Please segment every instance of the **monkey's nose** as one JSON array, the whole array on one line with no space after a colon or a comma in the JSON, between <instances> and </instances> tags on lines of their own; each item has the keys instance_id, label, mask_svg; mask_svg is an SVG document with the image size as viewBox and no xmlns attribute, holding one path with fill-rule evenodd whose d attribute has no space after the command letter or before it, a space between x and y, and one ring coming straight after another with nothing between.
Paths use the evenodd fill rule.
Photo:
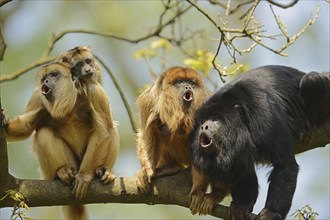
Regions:
<instances>
[{"instance_id":1,"label":"monkey's nose","mask_svg":"<svg viewBox=\"0 0 330 220\"><path fill-rule=\"evenodd\" d=\"M188 102L191 102L193 99L193 92L190 90L188 90L184 93L183 98L184 100Z\"/></svg>"}]
</instances>

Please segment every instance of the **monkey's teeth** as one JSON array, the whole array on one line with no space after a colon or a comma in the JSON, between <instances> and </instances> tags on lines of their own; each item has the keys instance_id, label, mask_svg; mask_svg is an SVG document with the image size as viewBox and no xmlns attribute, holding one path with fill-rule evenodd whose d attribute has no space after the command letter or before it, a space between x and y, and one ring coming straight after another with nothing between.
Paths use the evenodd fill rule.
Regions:
<instances>
[{"instance_id":1,"label":"monkey's teeth","mask_svg":"<svg viewBox=\"0 0 330 220\"><path fill-rule=\"evenodd\" d=\"M48 94L51 90L46 84L43 84L41 90L43 95L44 95Z\"/></svg>"},{"instance_id":2,"label":"monkey's teeth","mask_svg":"<svg viewBox=\"0 0 330 220\"><path fill-rule=\"evenodd\" d=\"M190 91L188 91L184 93L183 98L184 100L188 102L192 101L193 97L193 93Z\"/></svg>"}]
</instances>

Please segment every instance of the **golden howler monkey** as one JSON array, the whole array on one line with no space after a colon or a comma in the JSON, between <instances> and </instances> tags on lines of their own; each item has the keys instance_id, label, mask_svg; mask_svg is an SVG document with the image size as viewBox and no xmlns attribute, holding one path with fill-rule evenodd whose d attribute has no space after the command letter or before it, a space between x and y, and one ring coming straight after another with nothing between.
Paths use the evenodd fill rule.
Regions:
<instances>
[{"instance_id":1,"label":"golden howler monkey","mask_svg":"<svg viewBox=\"0 0 330 220\"><path fill-rule=\"evenodd\" d=\"M96 120L106 120L101 118L97 112L102 110L93 107L86 97L80 95L73 81L70 69L66 66L60 63L52 63L43 67L38 74L36 82L36 87L29 101L24 114L14 119L6 120L5 125L6 136L9 141L21 140L30 136L34 130L35 132L33 143L33 148L37 156L40 166L43 179L48 180L58 178L66 184L70 184L75 181L74 193L77 198L81 198L86 195L88 186L97 172L101 169L113 166L118 150L116 146L110 144L117 134L107 132L97 126L101 123ZM85 219L88 217L84 206L80 205L62 207L64 214L67 219ZM94 133L99 133L100 131L104 137L99 140L94 140ZM104 103L107 108L109 103ZM111 113L106 110L107 114Z\"/></svg>"},{"instance_id":2,"label":"golden howler monkey","mask_svg":"<svg viewBox=\"0 0 330 220\"><path fill-rule=\"evenodd\" d=\"M139 160L142 168L137 172L136 177L138 188L143 192L148 192L150 189L149 184L153 177L157 177L174 174L190 164L191 162L188 150L187 137L193 126L195 113L208 97L209 93L205 86L201 76L195 71L189 68L173 67L162 73L155 82L138 97L137 104L140 111L140 119L141 127L138 133L137 146Z\"/></svg>"},{"instance_id":3,"label":"golden howler monkey","mask_svg":"<svg viewBox=\"0 0 330 220\"><path fill-rule=\"evenodd\" d=\"M69 50L57 57L56 61L68 66L71 70L72 78L78 90L78 96L90 103L90 106L93 110L93 121L97 128L90 136L89 145L100 145L105 137L108 141L107 143L112 151L113 160L105 167L101 167L96 171L98 175L104 183L109 183L113 181L115 177L112 172L113 166L118 153L119 145L119 137L117 129L117 126L113 120L109 102L106 92L100 83L102 77L101 68L89 46L78 46ZM76 178L75 187L78 187L80 180Z\"/></svg>"}]
</instances>

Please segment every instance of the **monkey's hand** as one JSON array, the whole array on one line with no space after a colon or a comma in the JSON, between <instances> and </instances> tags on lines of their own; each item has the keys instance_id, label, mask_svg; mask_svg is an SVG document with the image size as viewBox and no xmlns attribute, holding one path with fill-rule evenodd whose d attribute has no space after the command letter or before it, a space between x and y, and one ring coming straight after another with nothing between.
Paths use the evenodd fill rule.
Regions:
<instances>
[{"instance_id":1,"label":"monkey's hand","mask_svg":"<svg viewBox=\"0 0 330 220\"><path fill-rule=\"evenodd\" d=\"M61 167L57 170L57 175L61 181L68 185L71 185L73 180L74 180L75 176L75 174L78 172L75 169L67 165L65 165Z\"/></svg>"},{"instance_id":2,"label":"monkey's hand","mask_svg":"<svg viewBox=\"0 0 330 220\"><path fill-rule=\"evenodd\" d=\"M116 177L108 167L101 167L96 169L96 174L100 179L103 183L104 184L108 184L112 183L115 179Z\"/></svg>"},{"instance_id":3,"label":"monkey's hand","mask_svg":"<svg viewBox=\"0 0 330 220\"><path fill-rule=\"evenodd\" d=\"M198 213L200 213L200 212L202 208L203 203L204 205L204 198L205 194L202 191L198 190L197 191L191 192L189 195L190 200L190 204L189 208L190 208L192 214L194 215Z\"/></svg>"},{"instance_id":4,"label":"monkey's hand","mask_svg":"<svg viewBox=\"0 0 330 220\"><path fill-rule=\"evenodd\" d=\"M87 191L90 184L94 176L93 177L93 173L91 174L84 173L79 171L75 176L75 180L73 186L74 184L73 190L75 197L75 198L80 200L86 197Z\"/></svg>"},{"instance_id":5,"label":"monkey's hand","mask_svg":"<svg viewBox=\"0 0 330 220\"><path fill-rule=\"evenodd\" d=\"M231 220L243 220L248 219L248 207L245 206L237 203L233 201L232 200L230 207L229 206L228 218Z\"/></svg>"},{"instance_id":6,"label":"monkey's hand","mask_svg":"<svg viewBox=\"0 0 330 220\"><path fill-rule=\"evenodd\" d=\"M141 169L136 173L136 181L137 187L141 192L145 194L146 193L150 192L150 180L147 175L144 171L145 170Z\"/></svg>"},{"instance_id":7,"label":"monkey's hand","mask_svg":"<svg viewBox=\"0 0 330 220\"><path fill-rule=\"evenodd\" d=\"M257 220L281 220L283 219L280 214L280 213L277 212L277 211L269 209L270 208L263 208L259 214L258 213Z\"/></svg>"},{"instance_id":8,"label":"monkey's hand","mask_svg":"<svg viewBox=\"0 0 330 220\"><path fill-rule=\"evenodd\" d=\"M4 109L1 109L0 117L1 121L0 120L1 126L2 127L7 127L9 123L9 118L7 114L5 113Z\"/></svg>"}]
</instances>

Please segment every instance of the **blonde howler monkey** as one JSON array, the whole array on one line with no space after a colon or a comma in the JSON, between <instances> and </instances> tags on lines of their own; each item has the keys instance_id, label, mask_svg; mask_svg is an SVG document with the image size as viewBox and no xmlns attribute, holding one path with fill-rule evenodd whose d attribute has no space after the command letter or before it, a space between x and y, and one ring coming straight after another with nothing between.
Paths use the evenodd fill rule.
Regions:
<instances>
[{"instance_id":1,"label":"blonde howler monkey","mask_svg":"<svg viewBox=\"0 0 330 220\"><path fill-rule=\"evenodd\" d=\"M188 135L192 128L194 123L194 118L196 110L200 107L209 96L209 92L206 88L201 76L191 68L174 67L167 70L160 75L155 82L138 97L137 104L140 111L140 129L138 133L137 144L137 152L141 167L136 176L137 187L144 193L149 192L152 178L174 174L191 164L187 142Z\"/></svg>"},{"instance_id":2,"label":"blonde howler monkey","mask_svg":"<svg viewBox=\"0 0 330 220\"><path fill-rule=\"evenodd\" d=\"M90 103L93 110L93 120L97 125L98 129L93 132L90 137L89 145L100 145L105 138L108 140L107 143L109 148L112 149L112 155L113 159L112 163L104 167L100 167L96 172L104 183L111 183L115 177L111 171L118 153L119 145L119 137L116 123L114 123L110 107L110 104L106 92L100 83L102 75L100 66L91 50L89 46L78 46L67 51L59 56L56 61L61 63L69 67L71 71L72 78L78 90L78 96Z\"/></svg>"},{"instance_id":3,"label":"blonde howler monkey","mask_svg":"<svg viewBox=\"0 0 330 220\"><path fill-rule=\"evenodd\" d=\"M79 92L72 80L72 76L69 68L61 63L51 63L41 68L36 80L36 87L29 101L24 113L14 119L5 119L4 124L6 135L8 141L15 141L27 138L35 131L33 143L33 147L38 159L43 179L50 180L58 178L63 182L69 185L75 180L74 194L77 198L81 198L86 195L87 188L99 169L106 167L112 167L114 162L117 149L109 147L111 141L109 132L102 141L98 140L99 145L90 145L94 132L100 132L99 124L97 114L91 106L87 99L79 95ZM68 219L84 219L88 218L87 211L83 205L62 206L64 216Z\"/></svg>"}]
</instances>

